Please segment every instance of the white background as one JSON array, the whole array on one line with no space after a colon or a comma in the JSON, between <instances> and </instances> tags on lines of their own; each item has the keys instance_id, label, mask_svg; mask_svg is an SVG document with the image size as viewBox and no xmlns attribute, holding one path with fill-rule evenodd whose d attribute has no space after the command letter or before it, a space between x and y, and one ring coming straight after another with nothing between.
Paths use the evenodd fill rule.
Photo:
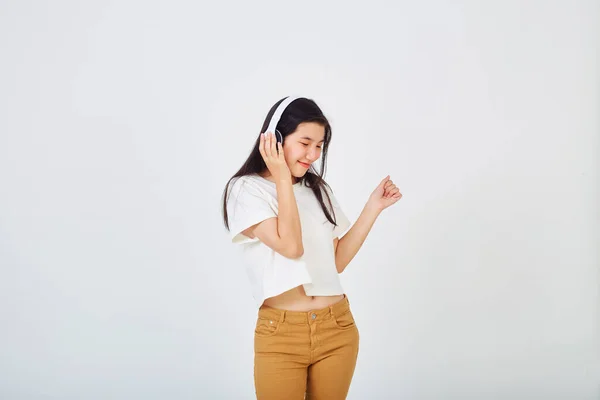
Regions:
<instances>
[{"instance_id":1,"label":"white background","mask_svg":"<svg viewBox=\"0 0 600 400\"><path fill-rule=\"evenodd\" d=\"M349 399L598 399L600 395L599 265L600 41L600 4L596 1L406 1L388 5L377 2L150 2L146 1L44 2L5 0L0 5L0 399L253 399L253 331L256 314L245 272L222 224L220 198L226 182L246 159L270 106L290 92L313 98L332 122L333 136L326 178L353 222L375 187L388 173L405 196L380 216L359 253L342 276L361 335L361 348Z\"/></svg>"}]
</instances>

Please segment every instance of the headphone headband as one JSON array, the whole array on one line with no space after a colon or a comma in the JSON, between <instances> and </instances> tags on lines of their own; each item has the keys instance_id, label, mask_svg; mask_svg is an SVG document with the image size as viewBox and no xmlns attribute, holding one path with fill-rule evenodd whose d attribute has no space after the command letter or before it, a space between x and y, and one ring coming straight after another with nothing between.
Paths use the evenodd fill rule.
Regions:
<instances>
[{"instance_id":1,"label":"headphone headband","mask_svg":"<svg viewBox=\"0 0 600 400\"><path fill-rule=\"evenodd\" d=\"M271 132L275 134L278 133L281 137L282 142L282 136L280 132L276 130L277 125L284 111L289 105L292 102L301 96L289 96L283 100L279 105L275 111L265 132Z\"/></svg>"}]
</instances>

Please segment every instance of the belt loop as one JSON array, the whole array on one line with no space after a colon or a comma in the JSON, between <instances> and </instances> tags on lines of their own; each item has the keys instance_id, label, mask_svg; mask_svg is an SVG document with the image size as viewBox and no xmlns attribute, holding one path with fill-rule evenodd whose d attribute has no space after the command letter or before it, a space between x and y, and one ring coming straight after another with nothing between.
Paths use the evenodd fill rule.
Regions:
<instances>
[{"instance_id":1,"label":"belt loop","mask_svg":"<svg viewBox=\"0 0 600 400\"><path fill-rule=\"evenodd\" d=\"M334 314L333 305L329 305L330 317L334 317L335 316Z\"/></svg>"},{"instance_id":2,"label":"belt loop","mask_svg":"<svg viewBox=\"0 0 600 400\"><path fill-rule=\"evenodd\" d=\"M280 314L280 318L279 318L282 323L286 320L285 319L286 310L282 310Z\"/></svg>"}]
</instances>

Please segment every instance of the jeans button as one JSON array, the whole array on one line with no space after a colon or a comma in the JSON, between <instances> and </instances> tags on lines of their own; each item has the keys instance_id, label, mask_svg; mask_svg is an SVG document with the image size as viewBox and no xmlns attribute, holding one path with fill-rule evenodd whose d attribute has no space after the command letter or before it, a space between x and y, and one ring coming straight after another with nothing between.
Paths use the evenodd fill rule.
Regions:
<instances>
[{"instance_id":1,"label":"jeans button","mask_svg":"<svg viewBox=\"0 0 600 400\"><path fill-rule=\"evenodd\" d=\"M316 314L314 313L313 312L311 316L313 320L314 319L316 318Z\"/></svg>"}]
</instances>

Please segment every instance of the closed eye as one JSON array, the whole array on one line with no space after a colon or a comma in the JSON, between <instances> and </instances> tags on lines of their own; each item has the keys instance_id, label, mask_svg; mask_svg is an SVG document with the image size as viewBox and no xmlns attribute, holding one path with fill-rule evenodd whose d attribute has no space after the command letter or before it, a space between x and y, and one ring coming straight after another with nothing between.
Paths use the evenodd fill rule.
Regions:
<instances>
[{"instance_id":1,"label":"closed eye","mask_svg":"<svg viewBox=\"0 0 600 400\"><path fill-rule=\"evenodd\" d=\"M301 143L302 145L306 147L307 146L309 145L305 143ZM322 148L322 146L317 146L317 148Z\"/></svg>"}]
</instances>

